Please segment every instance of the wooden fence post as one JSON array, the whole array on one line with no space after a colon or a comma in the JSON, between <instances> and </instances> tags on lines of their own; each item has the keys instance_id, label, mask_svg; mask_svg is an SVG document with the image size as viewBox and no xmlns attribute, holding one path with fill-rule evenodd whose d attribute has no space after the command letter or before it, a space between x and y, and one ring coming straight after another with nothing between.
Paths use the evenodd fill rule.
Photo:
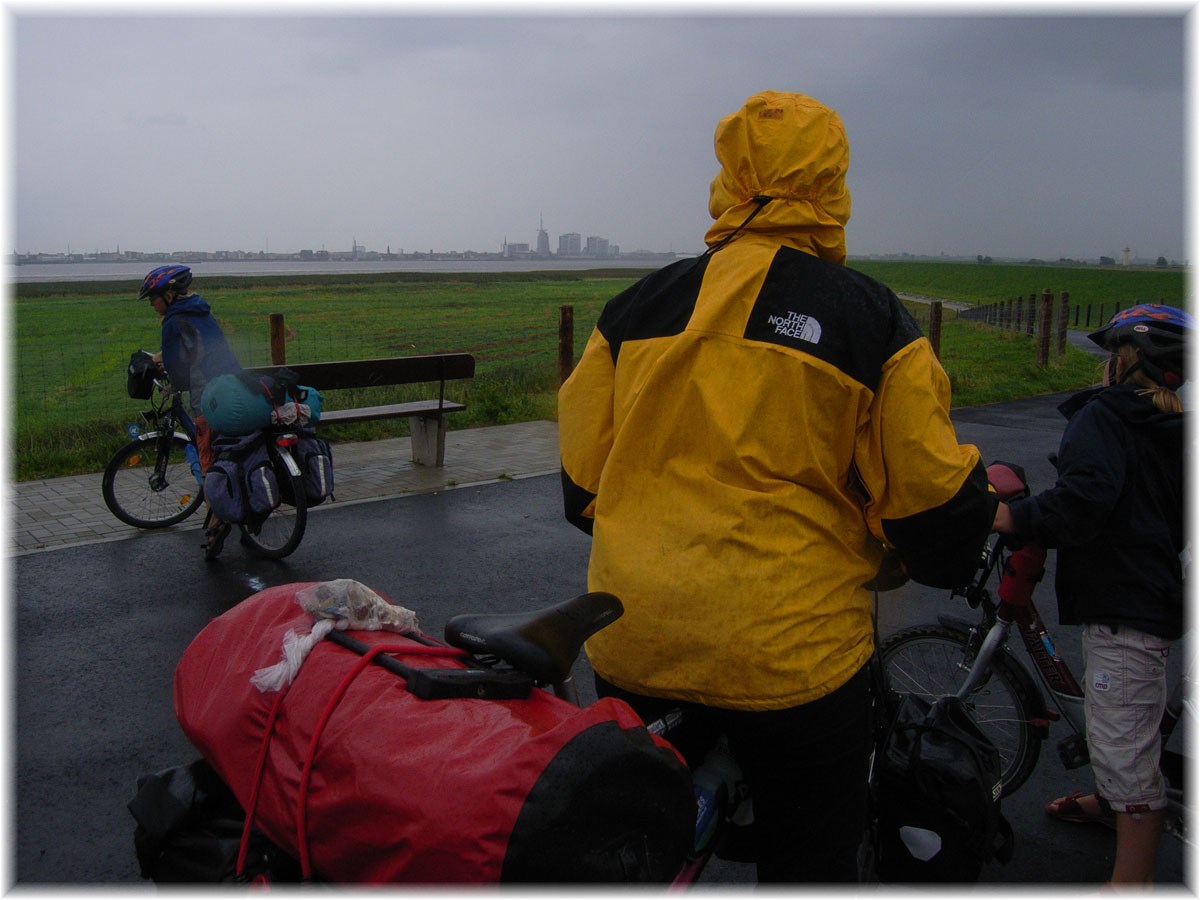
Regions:
<instances>
[{"instance_id":1,"label":"wooden fence post","mask_svg":"<svg viewBox=\"0 0 1200 900\"><path fill-rule=\"evenodd\" d=\"M272 313L269 317L270 355L272 365L286 365L285 333L284 315L280 313Z\"/></svg>"},{"instance_id":2,"label":"wooden fence post","mask_svg":"<svg viewBox=\"0 0 1200 900\"><path fill-rule=\"evenodd\" d=\"M938 300L933 300L930 305L930 315L929 338L935 357L940 358L940 345L942 326L942 301Z\"/></svg>"},{"instance_id":3,"label":"wooden fence post","mask_svg":"<svg viewBox=\"0 0 1200 900\"><path fill-rule=\"evenodd\" d=\"M1024 310L1024 302L1023 297L1019 296L1015 300L1016 306L1016 311L1015 320L1012 329L1018 332L1022 331Z\"/></svg>"},{"instance_id":4,"label":"wooden fence post","mask_svg":"<svg viewBox=\"0 0 1200 900\"><path fill-rule=\"evenodd\" d=\"M1062 291L1060 297L1060 307L1057 338L1057 356L1061 357L1065 354L1069 312L1069 295L1067 291Z\"/></svg>"},{"instance_id":5,"label":"wooden fence post","mask_svg":"<svg viewBox=\"0 0 1200 900\"><path fill-rule=\"evenodd\" d=\"M1038 332L1038 339L1037 362L1039 368L1043 368L1048 364L1049 356L1050 337L1052 328L1052 292L1047 287L1042 294L1037 326Z\"/></svg>"},{"instance_id":6,"label":"wooden fence post","mask_svg":"<svg viewBox=\"0 0 1200 900\"><path fill-rule=\"evenodd\" d=\"M560 306L559 319L558 358L558 372L560 384L566 381L571 374L574 366L573 333L573 306L565 305Z\"/></svg>"},{"instance_id":7,"label":"wooden fence post","mask_svg":"<svg viewBox=\"0 0 1200 900\"><path fill-rule=\"evenodd\" d=\"M1037 313L1037 294L1031 294L1028 299L1029 301L1029 313L1026 325L1026 335L1033 336L1035 329Z\"/></svg>"}]
</instances>

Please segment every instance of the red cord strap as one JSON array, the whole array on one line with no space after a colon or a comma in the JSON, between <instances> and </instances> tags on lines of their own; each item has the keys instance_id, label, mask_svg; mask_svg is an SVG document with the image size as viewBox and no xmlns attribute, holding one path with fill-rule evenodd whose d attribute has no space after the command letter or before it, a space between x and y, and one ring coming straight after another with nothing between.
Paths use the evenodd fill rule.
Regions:
<instances>
[{"instance_id":1,"label":"red cord strap","mask_svg":"<svg viewBox=\"0 0 1200 900\"><path fill-rule=\"evenodd\" d=\"M376 645L366 652L344 677L330 698L316 726L304 764L298 795L297 824L297 842L303 879L311 880L311 864L307 838L306 799L319 740L336 707L357 675L381 653L439 656L462 656L462 651L450 647L415 645ZM253 787L246 811L235 872L239 878L243 876L251 833L267 761L269 747L288 687L279 690L268 717L255 768Z\"/></svg>"},{"instance_id":2,"label":"red cord strap","mask_svg":"<svg viewBox=\"0 0 1200 900\"><path fill-rule=\"evenodd\" d=\"M255 768L254 782L248 807L246 811L235 871L239 879L243 875L248 849L249 838L253 823L266 761L268 748L287 688L285 687L279 691L269 715Z\"/></svg>"},{"instance_id":3,"label":"red cord strap","mask_svg":"<svg viewBox=\"0 0 1200 900\"><path fill-rule=\"evenodd\" d=\"M330 697L314 731L305 760L298 790L297 807L297 843L302 876L306 881L311 879L311 863L307 835L307 812L306 807L307 795L318 745L324 730L334 711L355 678L382 653L392 653L410 655L449 656L462 656L462 651L450 647L415 645L377 645L370 648L345 675L335 691Z\"/></svg>"}]
</instances>

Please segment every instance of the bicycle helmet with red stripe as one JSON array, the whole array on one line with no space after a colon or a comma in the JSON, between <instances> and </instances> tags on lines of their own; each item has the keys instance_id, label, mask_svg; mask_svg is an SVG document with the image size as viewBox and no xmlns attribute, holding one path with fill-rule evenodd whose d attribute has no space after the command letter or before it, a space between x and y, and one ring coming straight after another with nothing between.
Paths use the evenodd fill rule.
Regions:
<instances>
[{"instance_id":1,"label":"bicycle helmet with red stripe","mask_svg":"<svg viewBox=\"0 0 1200 900\"><path fill-rule=\"evenodd\" d=\"M169 289L184 293L190 284L193 276L189 267L181 265L165 265L153 269L144 279L137 299L141 300L148 296L164 292Z\"/></svg>"},{"instance_id":2,"label":"bicycle helmet with red stripe","mask_svg":"<svg viewBox=\"0 0 1200 900\"><path fill-rule=\"evenodd\" d=\"M1140 353L1141 368L1156 382L1172 389L1179 387L1186 378L1185 363L1185 347L1194 323L1191 316L1178 308L1154 304L1139 304L1116 313L1103 328L1089 334L1090 339L1103 348L1114 351L1122 343L1132 343Z\"/></svg>"}]
</instances>

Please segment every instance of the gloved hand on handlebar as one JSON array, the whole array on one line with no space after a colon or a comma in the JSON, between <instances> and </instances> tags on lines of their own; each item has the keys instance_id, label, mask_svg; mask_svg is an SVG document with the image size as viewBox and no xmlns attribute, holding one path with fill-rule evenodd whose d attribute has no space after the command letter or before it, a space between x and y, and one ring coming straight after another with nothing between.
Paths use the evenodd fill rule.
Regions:
<instances>
[{"instance_id":1,"label":"gloved hand on handlebar","mask_svg":"<svg viewBox=\"0 0 1200 900\"><path fill-rule=\"evenodd\" d=\"M996 491L1001 501L1005 502L1029 496L1030 491L1023 468L1015 464L996 461L989 465L986 470L989 483Z\"/></svg>"},{"instance_id":2,"label":"gloved hand on handlebar","mask_svg":"<svg viewBox=\"0 0 1200 900\"><path fill-rule=\"evenodd\" d=\"M1012 533L1015 525L1007 502L1029 496L1030 492L1023 468L1015 464L1000 462L994 462L986 468L989 483L1002 501L998 504L991 531L1005 535L1005 544L1012 549L1018 549L1024 544Z\"/></svg>"}]
</instances>

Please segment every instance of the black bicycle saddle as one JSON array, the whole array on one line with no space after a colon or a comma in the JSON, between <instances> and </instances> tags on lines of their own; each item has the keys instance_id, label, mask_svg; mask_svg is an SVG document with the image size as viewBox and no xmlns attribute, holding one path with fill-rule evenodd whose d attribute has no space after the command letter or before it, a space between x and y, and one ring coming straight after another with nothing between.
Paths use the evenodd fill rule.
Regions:
<instances>
[{"instance_id":1,"label":"black bicycle saddle","mask_svg":"<svg viewBox=\"0 0 1200 900\"><path fill-rule=\"evenodd\" d=\"M624 607L616 596L603 592L590 592L545 608L530 612L506 614L461 614L453 617L445 624L444 637L447 643L477 655L494 655L541 684L553 684L566 680L586 639L622 615Z\"/></svg>"}]
</instances>

